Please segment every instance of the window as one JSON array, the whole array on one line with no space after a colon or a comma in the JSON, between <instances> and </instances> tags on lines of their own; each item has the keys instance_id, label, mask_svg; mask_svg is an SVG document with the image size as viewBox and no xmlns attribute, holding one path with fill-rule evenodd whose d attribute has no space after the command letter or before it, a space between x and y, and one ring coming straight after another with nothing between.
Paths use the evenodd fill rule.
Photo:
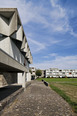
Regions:
<instances>
[{"instance_id":1,"label":"window","mask_svg":"<svg viewBox=\"0 0 77 116\"><path fill-rule=\"evenodd\" d=\"M34 70L33 72L35 72Z\"/></svg>"},{"instance_id":2,"label":"window","mask_svg":"<svg viewBox=\"0 0 77 116\"><path fill-rule=\"evenodd\" d=\"M68 74L73 74L71 72Z\"/></svg>"},{"instance_id":3,"label":"window","mask_svg":"<svg viewBox=\"0 0 77 116\"><path fill-rule=\"evenodd\" d=\"M65 72L62 73L65 74Z\"/></svg>"}]
</instances>

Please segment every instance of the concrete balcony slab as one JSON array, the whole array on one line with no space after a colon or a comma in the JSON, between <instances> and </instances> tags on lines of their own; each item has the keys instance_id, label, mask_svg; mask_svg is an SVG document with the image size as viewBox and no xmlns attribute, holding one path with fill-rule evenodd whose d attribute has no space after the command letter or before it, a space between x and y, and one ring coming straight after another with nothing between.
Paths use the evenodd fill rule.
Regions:
<instances>
[{"instance_id":1,"label":"concrete balcony slab","mask_svg":"<svg viewBox=\"0 0 77 116\"><path fill-rule=\"evenodd\" d=\"M23 67L25 66L19 63L13 58L9 55L0 49L0 71L3 72L1 71L5 72L8 71L8 72L12 71L10 72L27 72L27 68L25 67Z\"/></svg>"}]
</instances>

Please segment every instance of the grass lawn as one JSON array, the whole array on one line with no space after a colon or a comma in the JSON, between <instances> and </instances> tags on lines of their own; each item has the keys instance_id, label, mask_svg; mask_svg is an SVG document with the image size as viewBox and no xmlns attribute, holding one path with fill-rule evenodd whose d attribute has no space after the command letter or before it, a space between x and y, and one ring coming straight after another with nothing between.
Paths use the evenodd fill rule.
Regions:
<instances>
[{"instance_id":1,"label":"grass lawn","mask_svg":"<svg viewBox=\"0 0 77 116\"><path fill-rule=\"evenodd\" d=\"M64 98L62 99L65 99L72 107L73 111L77 113L77 78L41 78L36 80L40 80L41 82L42 79L48 82L49 82L50 87L55 91L61 96Z\"/></svg>"}]
</instances>

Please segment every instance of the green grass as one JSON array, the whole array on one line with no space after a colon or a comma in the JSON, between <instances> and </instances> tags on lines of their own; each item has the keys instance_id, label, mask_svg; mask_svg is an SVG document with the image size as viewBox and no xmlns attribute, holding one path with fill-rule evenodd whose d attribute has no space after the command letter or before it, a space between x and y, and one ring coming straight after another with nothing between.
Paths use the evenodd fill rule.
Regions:
<instances>
[{"instance_id":1,"label":"green grass","mask_svg":"<svg viewBox=\"0 0 77 116\"><path fill-rule=\"evenodd\" d=\"M77 78L37 78L37 80L42 80L42 79L48 82L76 82L77 84Z\"/></svg>"},{"instance_id":2,"label":"green grass","mask_svg":"<svg viewBox=\"0 0 77 116\"><path fill-rule=\"evenodd\" d=\"M73 111L77 113L77 93L76 95L77 91L77 78L39 78L41 79L36 79L40 81L42 80L42 79L48 82L49 82L51 88L55 91L65 100L72 106Z\"/></svg>"},{"instance_id":3,"label":"green grass","mask_svg":"<svg viewBox=\"0 0 77 116\"><path fill-rule=\"evenodd\" d=\"M71 83L67 82L69 83L59 83L64 85L68 84L67 85L77 86L77 83Z\"/></svg>"},{"instance_id":4,"label":"green grass","mask_svg":"<svg viewBox=\"0 0 77 116\"><path fill-rule=\"evenodd\" d=\"M61 90L58 88L52 85L49 86L55 91L65 100L71 105L74 112L77 113L77 103L73 102L70 98L71 97L67 96L63 90Z\"/></svg>"}]
</instances>

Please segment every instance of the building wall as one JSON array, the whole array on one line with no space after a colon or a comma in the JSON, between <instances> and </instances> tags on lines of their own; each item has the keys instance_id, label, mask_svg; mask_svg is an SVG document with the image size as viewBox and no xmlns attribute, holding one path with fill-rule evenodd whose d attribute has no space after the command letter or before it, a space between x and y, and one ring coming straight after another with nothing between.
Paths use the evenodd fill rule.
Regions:
<instances>
[{"instance_id":1,"label":"building wall","mask_svg":"<svg viewBox=\"0 0 77 116\"><path fill-rule=\"evenodd\" d=\"M9 37L5 39L3 39L0 43L1 49L11 56L13 58L21 64L24 65L24 59L25 61L25 66L29 71L29 63L21 53L20 51L13 41L13 39L12 41ZM3 83L0 85L4 86L9 84L16 83L15 79L15 77L17 81L18 79L18 83L21 83L22 81L22 72L21 74L19 73L18 75L16 72L16 75L14 74L8 73L7 72L2 74L4 75L0 77L3 78L1 80L3 81L0 81L0 83ZM19 77L19 78L16 76L17 75L20 76ZM15 75L14 78L13 75Z\"/></svg>"},{"instance_id":2,"label":"building wall","mask_svg":"<svg viewBox=\"0 0 77 116\"><path fill-rule=\"evenodd\" d=\"M8 37L4 39L1 40L3 41L0 41L0 48L4 51L9 55L15 59L17 61L23 65L24 65L24 59L25 59L27 63L26 63L28 67L29 65L28 66L29 63L28 62L22 54L18 48L13 41L14 40L12 40Z\"/></svg>"},{"instance_id":3,"label":"building wall","mask_svg":"<svg viewBox=\"0 0 77 116\"><path fill-rule=\"evenodd\" d=\"M9 49L10 51L9 47L10 49L10 38L8 37L6 38L2 36L1 38L0 36L0 48L4 51L9 54Z\"/></svg>"},{"instance_id":4,"label":"building wall","mask_svg":"<svg viewBox=\"0 0 77 116\"><path fill-rule=\"evenodd\" d=\"M9 73L3 72L5 73L0 73L0 87L6 86L6 85L10 84L17 83L17 73Z\"/></svg>"},{"instance_id":5,"label":"building wall","mask_svg":"<svg viewBox=\"0 0 77 116\"><path fill-rule=\"evenodd\" d=\"M27 73L27 81L31 81L31 73L29 73L31 72Z\"/></svg>"},{"instance_id":6,"label":"building wall","mask_svg":"<svg viewBox=\"0 0 77 116\"><path fill-rule=\"evenodd\" d=\"M30 67L31 73L32 71L31 76L31 80L37 79L36 78L36 68L34 67Z\"/></svg>"},{"instance_id":7,"label":"building wall","mask_svg":"<svg viewBox=\"0 0 77 116\"><path fill-rule=\"evenodd\" d=\"M21 53L17 46L15 45L14 41L10 39L10 44L9 49L10 47L9 52L10 56L11 56L16 60L23 65L24 64L24 60L25 58Z\"/></svg>"},{"instance_id":8,"label":"building wall","mask_svg":"<svg viewBox=\"0 0 77 116\"><path fill-rule=\"evenodd\" d=\"M41 70L42 73L41 77L45 77L45 70Z\"/></svg>"}]
</instances>

